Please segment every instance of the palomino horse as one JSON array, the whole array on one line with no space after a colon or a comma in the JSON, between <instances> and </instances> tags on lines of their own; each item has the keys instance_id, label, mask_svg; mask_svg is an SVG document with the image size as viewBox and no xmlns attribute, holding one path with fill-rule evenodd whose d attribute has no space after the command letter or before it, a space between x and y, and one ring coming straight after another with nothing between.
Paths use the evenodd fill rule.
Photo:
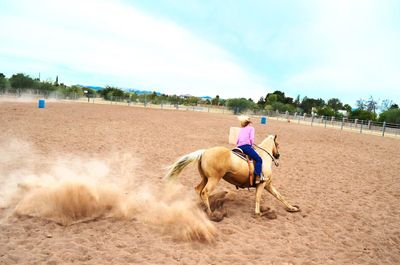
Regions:
<instances>
[{"instance_id":1,"label":"palomino horse","mask_svg":"<svg viewBox=\"0 0 400 265\"><path fill-rule=\"evenodd\" d=\"M219 182L222 178L228 182L240 188L250 187L249 178L249 167L247 162L233 153L232 151L224 147L214 147L212 148L199 150L183 156L170 166L166 178L169 179L177 177L185 167L194 162L198 162L198 170L202 179L195 189L206 206L208 215L213 218L213 213L210 207L209 196ZM254 148L263 160L262 171L265 177L265 182L256 185L256 192L255 215L262 215L260 208L260 203L262 190L265 189L286 206L287 211L292 212L296 212L301 211L299 207L289 204L272 185L272 162L278 163L274 160L279 158L278 144L276 140L277 136L271 135L262 141L262 143Z\"/></svg>"}]
</instances>

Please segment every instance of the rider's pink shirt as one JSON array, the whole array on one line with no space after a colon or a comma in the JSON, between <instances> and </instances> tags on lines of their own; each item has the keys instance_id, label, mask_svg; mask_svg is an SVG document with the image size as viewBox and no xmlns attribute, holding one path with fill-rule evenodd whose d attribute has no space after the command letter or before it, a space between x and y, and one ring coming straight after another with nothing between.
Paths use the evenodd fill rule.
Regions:
<instances>
[{"instance_id":1,"label":"rider's pink shirt","mask_svg":"<svg viewBox=\"0 0 400 265\"><path fill-rule=\"evenodd\" d=\"M249 145L253 145L254 141L254 137L255 133L254 126L253 128L250 124L245 127L242 127L240 130L237 141L237 146L240 146L248 144Z\"/></svg>"}]
</instances>

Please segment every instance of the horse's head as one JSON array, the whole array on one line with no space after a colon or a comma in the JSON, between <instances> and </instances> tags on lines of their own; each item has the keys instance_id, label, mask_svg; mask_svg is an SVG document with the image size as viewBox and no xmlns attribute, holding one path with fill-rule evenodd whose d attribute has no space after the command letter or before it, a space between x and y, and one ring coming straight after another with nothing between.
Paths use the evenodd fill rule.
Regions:
<instances>
[{"instance_id":1,"label":"horse's head","mask_svg":"<svg viewBox=\"0 0 400 265\"><path fill-rule=\"evenodd\" d=\"M272 150L272 155L273 155L275 159L279 159L280 155L279 150L279 143L277 141L277 135L275 135L274 138L274 144Z\"/></svg>"},{"instance_id":2,"label":"horse's head","mask_svg":"<svg viewBox=\"0 0 400 265\"><path fill-rule=\"evenodd\" d=\"M280 155L279 150L279 144L277 141L277 135L270 135L265 139L264 139L260 145L262 147L268 150L274 158L275 159L279 159Z\"/></svg>"}]
</instances>

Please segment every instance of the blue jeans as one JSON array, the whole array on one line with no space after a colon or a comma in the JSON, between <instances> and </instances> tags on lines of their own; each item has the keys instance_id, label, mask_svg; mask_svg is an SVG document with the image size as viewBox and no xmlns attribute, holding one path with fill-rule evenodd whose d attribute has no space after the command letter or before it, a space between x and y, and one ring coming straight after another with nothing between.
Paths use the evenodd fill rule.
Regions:
<instances>
[{"instance_id":1,"label":"blue jeans","mask_svg":"<svg viewBox=\"0 0 400 265\"><path fill-rule=\"evenodd\" d=\"M262 166L262 159L252 147L251 145L243 145L237 147L239 148L252 159L255 161L254 175L257 176L255 175L261 176Z\"/></svg>"}]
</instances>

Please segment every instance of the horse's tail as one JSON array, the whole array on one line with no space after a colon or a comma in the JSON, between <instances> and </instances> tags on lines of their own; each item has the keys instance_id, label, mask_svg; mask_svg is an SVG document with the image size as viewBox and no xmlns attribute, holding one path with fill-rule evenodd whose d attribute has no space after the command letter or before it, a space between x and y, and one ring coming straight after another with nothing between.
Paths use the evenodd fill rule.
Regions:
<instances>
[{"instance_id":1,"label":"horse's tail","mask_svg":"<svg viewBox=\"0 0 400 265\"><path fill-rule=\"evenodd\" d=\"M182 171L185 167L194 162L196 162L200 160L202 156L205 151L205 149L201 149L185 155L181 157L171 165L168 169L168 171L164 179L172 179L178 176Z\"/></svg>"}]
</instances>

